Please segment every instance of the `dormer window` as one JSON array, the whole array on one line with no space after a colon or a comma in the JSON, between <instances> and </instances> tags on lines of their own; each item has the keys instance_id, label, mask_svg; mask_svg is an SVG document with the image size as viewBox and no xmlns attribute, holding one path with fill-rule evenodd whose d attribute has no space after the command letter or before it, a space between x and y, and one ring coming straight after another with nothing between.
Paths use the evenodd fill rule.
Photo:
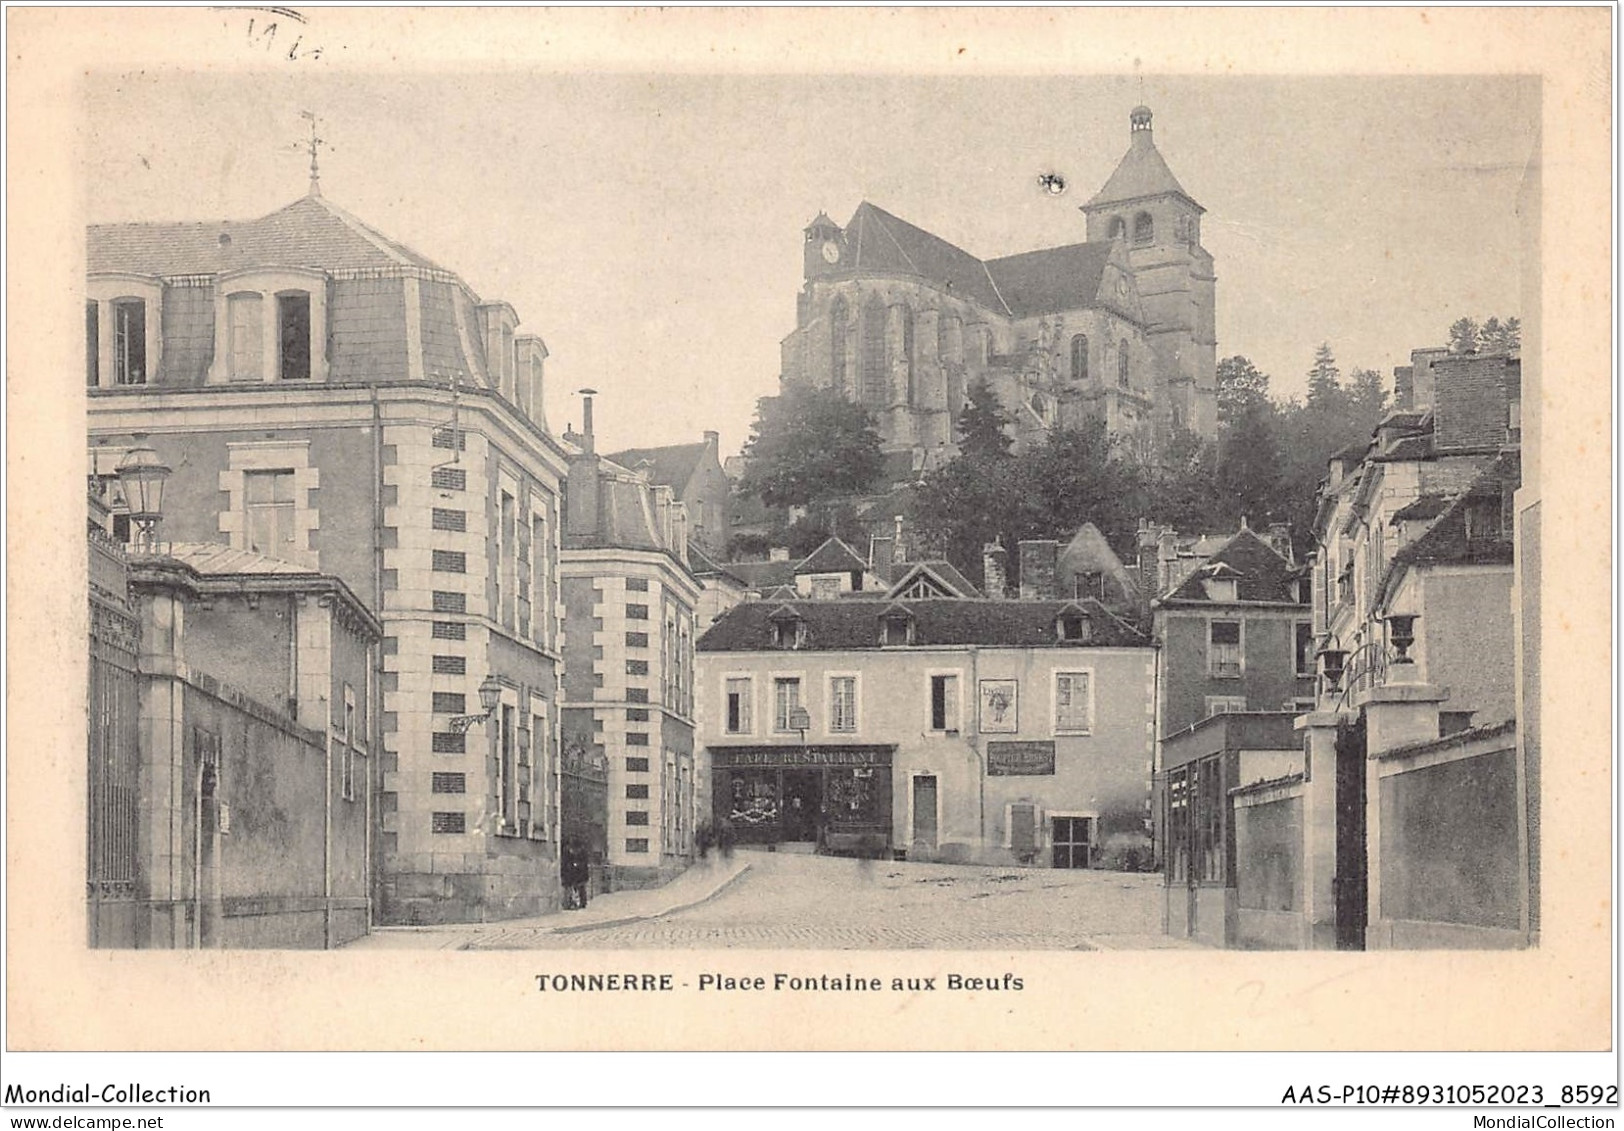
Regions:
<instances>
[{"instance_id":1,"label":"dormer window","mask_svg":"<svg viewBox=\"0 0 1624 1131\"><path fill-rule=\"evenodd\" d=\"M308 380L311 375L311 332L310 295L305 292L290 292L276 295L279 338L280 376L282 380Z\"/></svg>"},{"instance_id":2,"label":"dormer window","mask_svg":"<svg viewBox=\"0 0 1624 1131\"><path fill-rule=\"evenodd\" d=\"M770 618L770 635L772 644L775 648L788 650L804 647L808 639L807 624L801 616L786 606Z\"/></svg>"},{"instance_id":3,"label":"dormer window","mask_svg":"<svg viewBox=\"0 0 1624 1131\"><path fill-rule=\"evenodd\" d=\"M1080 611L1063 611L1057 619L1057 634L1059 641L1067 643L1088 643L1091 638L1091 617Z\"/></svg>"},{"instance_id":4,"label":"dormer window","mask_svg":"<svg viewBox=\"0 0 1624 1131\"><path fill-rule=\"evenodd\" d=\"M905 607L897 606L882 614L880 622L880 642L883 647L899 647L913 644L915 636L915 621L912 612Z\"/></svg>"},{"instance_id":5,"label":"dormer window","mask_svg":"<svg viewBox=\"0 0 1624 1131\"><path fill-rule=\"evenodd\" d=\"M144 385L147 380L146 335L146 303L139 298L117 299L112 303L114 327L114 382L119 385Z\"/></svg>"},{"instance_id":6,"label":"dormer window","mask_svg":"<svg viewBox=\"0 0 1624 1131\"><path fill-rule=\"evenodd\" d=\"M1215 578L1204 581L1204 588L1209 599L1216 602L1233 602L1237 600L1237 581L1232 578Z\"/></svg>"},{"instance_id":7,"label":"dormer window","mask_svg":"<svg viewBox=\"0 0 1624 1131\"><path fill-rule=\"evenodd\" d=\"M261 382L326 380L327 371L327 314L326 277L321 271L307 268L279 267L247 269L222 278L216 290L215 322L217 347L208 378L214 382Z\"/></svg>"}]
</instances>

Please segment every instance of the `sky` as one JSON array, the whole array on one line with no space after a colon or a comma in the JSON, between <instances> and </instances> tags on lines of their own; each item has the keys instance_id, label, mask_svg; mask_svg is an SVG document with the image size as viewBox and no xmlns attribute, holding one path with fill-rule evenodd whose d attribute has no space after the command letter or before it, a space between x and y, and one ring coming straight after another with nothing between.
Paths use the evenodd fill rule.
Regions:
<instances>
[{"instance_id":1,"label":"sky","mask_svg":"<svg viewBox=\"0 0 1624 1131\"><path fill-rule=\"evenodd\" d=\"M309 179L302 109L320 115L322 192L331 201L458 274L485 300L506 300L549 346L547 412L556 432L580 420L579 388L594 386L600 449L691 442L716 429L726 456L746 441L757 398L777 392L780 341L794 329L804 227L821 209L843 225L865 199L985 259L1083 240L1082 205L1127 151L1129 110L1141 100L1153 108L1156 144L1187 192L1206 208L1202 241L1216 259L1218 356L1245 355L1270 376L1276 396L1301 395L1316 345L1329 342L1343 371L1369 366L1387 376L1417 347L1442 344L1455 318L1521 315L1517 197L1539 128L1539 80L1527 77L995 77L481 73L369 75L169 73L91 73L83 87L86 222L249 219L303 196ZM1069 186L1060 196L1041 191L1037 178L1058 172Z\"/></svg>"}]
</instances>

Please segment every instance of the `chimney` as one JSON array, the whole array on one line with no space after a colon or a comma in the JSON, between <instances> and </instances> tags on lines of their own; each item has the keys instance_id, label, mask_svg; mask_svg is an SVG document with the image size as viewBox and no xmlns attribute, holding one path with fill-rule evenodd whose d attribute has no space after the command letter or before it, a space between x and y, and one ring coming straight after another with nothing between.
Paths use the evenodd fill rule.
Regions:
<instances>
[{"instance_id":1,"label":"chimney","mask_svg":"<svg viewBox=\"0 0 1624 1131\"><path fill-rule=\"evenodd\" d=\"M595 451L594 442L593 398L597 394L597 390L590 388L584 388L579 391L583 398L583 423L582 446L585 451L590 452Z\"/></svg>"},{"instance_id":2,"label":"chimney","mask_svg":"<svg viewBox=\"0 0 1624 1131\"><path fill-rule=\"evenodd\" d=\"M768 560L774 562L786 562L790 560L789 547L775 546L769 548L769 556Z\"/></svg>"},{"instance_id":3,"label":"chimney","mask_svg":"<svg viewBox=\"0 0 1624 1131\"><path fill-rule=\"evenodd\" d=\"M1157 549L1157 593L1166 592L1172 585L1173 574L1177 557L1177 541L1175 531L1171 528L1164 528L1158 536Z\"/></svg>"},{"instance_id":4,"label":"chimney","mask_svg":"<svg viewBox=\"0 0 1624 1131\"><path fill-rule=\"evenodd\" d=\"M1000 542L984 544L983 555L983 590L988 597L994 599L1005 599L1007 592L1007 552Z\"/></svg>"},{"instance_id":5,"label":"chimney","mask_svg":"<svg viewBox=\"0 0 1624 1131\"><path fill-rule=\"evenodd\" d=\"M1265 540L1290 564L1295 565L1291 539L1291 529L1289 523L1279 522L1269 524Z\"/></svg>"},{"instance_id":6,"label":"chimney","mask_svg":"<svg viewBox=\"0 0 1624 1131\"><path fill-rule=\"evenodd\" d=\"M565 519L567 532L573 535L590 536L598 533L599 489L599 473L598 458L591 452L589 440L583 447L583 452L570 460L565 497Z\"/></svg>"},{"instance_id":7,"label":"chimney","mask_svg":"<svg viewBox=\"0 0 1624 1131\"><path fill-rule=\"evenodd\" d=\"M903 561L907 560L904 548L903 532L904 526L904 515L894 515L893 530L893 561Z\"/></svg>"},{"instance_id":8,"label":"chimney","mask_svg":"<svg viewBox=\"0 0 1624 1131\"><path fill-rule=\"evenodd\" d=\"M1057 595L1057 575L1058 541L1051 539L1041 540L1024 540L1019 543L1019 595L1022 600L1054 600Z\"/></svg>"},{"instance_id":9,"label":"chimney","mask_svg":"<svg viewBox=\"0 0 1624 1131\"><path fill-rule=\"evenodd\" d=\"M713 451L719 450L719 432L712 430L703 431L703 438L708 448Z\"/></svg>"}]
</instances>

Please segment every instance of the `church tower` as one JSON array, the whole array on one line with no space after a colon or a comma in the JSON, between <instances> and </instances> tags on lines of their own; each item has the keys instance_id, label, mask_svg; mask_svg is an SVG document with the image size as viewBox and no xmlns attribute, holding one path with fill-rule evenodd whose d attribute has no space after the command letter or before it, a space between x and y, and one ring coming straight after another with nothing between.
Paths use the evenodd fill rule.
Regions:
<instances>
[{"instance_id":1,"label":"church tower","mask_svg":"<svg viewBox=\"0 0 1624 1131\"><path fill-rule=\"evenodd\" d=\"M1141 105L1130 112L1130 147L1102 189L1084 205L1088 241L1121 240L1127 246L1148 326L1146 335L1159 364L1155 393L1160 433L1180 424L1206 439L1216 438L1216 374L1215 278L1212 257L1200 244L1200 219L1205 210L1180 185L1154 144L1151 109Z\"/></svg>"}]
</instances>

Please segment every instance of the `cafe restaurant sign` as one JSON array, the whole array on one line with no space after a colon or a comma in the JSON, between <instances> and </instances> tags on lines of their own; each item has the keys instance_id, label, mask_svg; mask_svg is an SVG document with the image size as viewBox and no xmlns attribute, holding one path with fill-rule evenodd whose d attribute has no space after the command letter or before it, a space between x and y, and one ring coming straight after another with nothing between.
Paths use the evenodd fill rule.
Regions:
<instances>
[{"instance_id":1,"label":"cafe restaurant sign","mask_svg":"<svg viewBox=\"0 0 1624 1131\"><path fill-rule=\"evenodd\" d=\"M1020 776L1053 775L1055 771L1055 745L1053 741L989 741L986 748L988 772L989 776Z\"/></svg>"},{"instance_id":2,"label":"cafe restaurant sign","mask_svg":"<svg viewBox=\"0 0 1624 1131\"><path fill-rule=\"evenodd\" d=\"M815 747L786 746L758 746L754 747L710 747L713 768L794 766L803 767L890 767L893 747L887 746Z\"/></svg>"}]
</instances>

